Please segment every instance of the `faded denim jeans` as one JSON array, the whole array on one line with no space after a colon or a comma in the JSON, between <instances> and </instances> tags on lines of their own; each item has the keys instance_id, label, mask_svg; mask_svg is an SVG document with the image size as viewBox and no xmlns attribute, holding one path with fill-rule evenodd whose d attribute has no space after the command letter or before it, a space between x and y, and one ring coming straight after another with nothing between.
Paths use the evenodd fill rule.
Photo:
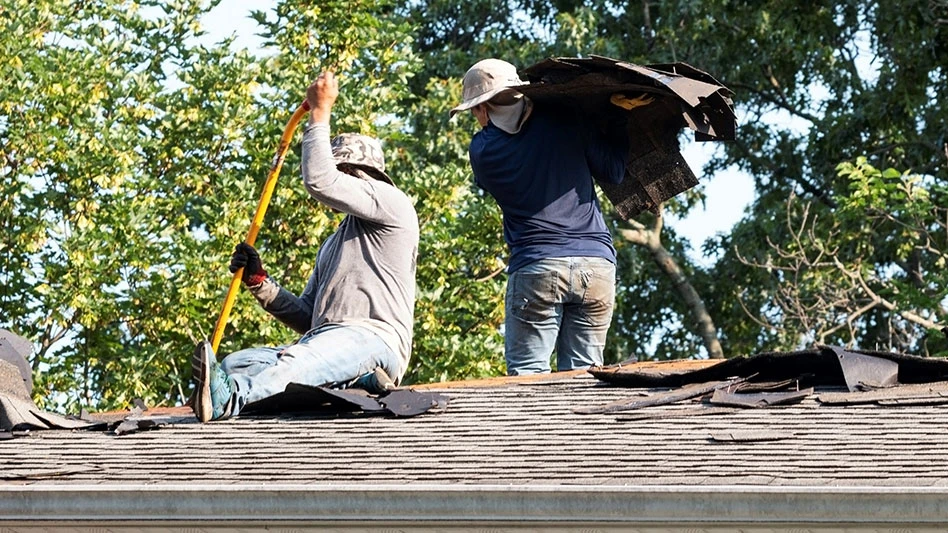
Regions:
<instances>
[{"instance_id":1,"label":"faded denim jeans","mask_svg":"<svg viewBox=\"0 0 948 533\"><path fill-rule=\"evenodd\" d=\"M604 347L614 308L616 277L616 266L607 259L594 257L563 257L538 260L514 272L508 280L505 302L505 354L508 376L551 372L550 359L554 349L557 355L557 369L561 371L588 367L602 364Z\"/></svg>"},{"instance_id":2,"label":"faded denim jeans","mask_svg":"<svg viewBox=\"0 0 948 533\"><path fill-rule=\"evenodd\" d=\"M346 387L380 367L396 381L404 372L402 360L380 337L366 329L358 326L326 325L309 332L292 345L279 347L263 347L240 350L225 357L221 363L222 368L231 380L233 394L229 406L231 416L235 416L247 405L283 392L290 382L312 386Z\"/></svg>"}]
</instances>

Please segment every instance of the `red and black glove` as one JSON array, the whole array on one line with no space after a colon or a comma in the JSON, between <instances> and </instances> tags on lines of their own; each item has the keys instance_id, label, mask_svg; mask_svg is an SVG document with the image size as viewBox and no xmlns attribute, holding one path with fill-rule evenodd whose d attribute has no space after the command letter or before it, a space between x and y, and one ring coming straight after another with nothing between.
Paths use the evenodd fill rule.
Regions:
<instances>
[{"instance_id":1,"label":"red and black glove","mask_svg":"<svg viewBox=\"0 0 948 533\"><path fill-rule=\"evenodd\" d=\"M231 259L229 268L231 273L236 273L240 268L244 269L242 275L242 281L249 286L254 286L258 285L264 281L268 274L263 268L259 254L253 247L245 242L241 242L236 247Z\"/></svg>"}]
</instances>

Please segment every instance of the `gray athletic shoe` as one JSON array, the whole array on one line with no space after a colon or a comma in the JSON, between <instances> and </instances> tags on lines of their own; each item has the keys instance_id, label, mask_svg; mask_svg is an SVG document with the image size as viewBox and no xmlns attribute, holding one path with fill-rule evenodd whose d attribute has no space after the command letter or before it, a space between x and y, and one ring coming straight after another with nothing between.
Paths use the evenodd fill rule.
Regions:
<instances>
[{"instance_id":1,"label":"gray athletic shoe","mask_svg":"<svg viewBox=\"0 0 948 533\"><path fill-rule=\"evenodd\" d=\"M232 396L232 390L230 379L218 364L210 342L204 340L196 346L192 359L192 377L195 383L193 410L198 420L204 423L229 417L231 411L227 408Z\"/></svg>"},{"instance_id":2,"label":"gray athletic shoe","mask_svg":"<svg viewBox=\"0 0 948 533\"><path fill-rule=\"evenodd\" d=\"M359 388L375 394L382 394L394 390L396 387L394 382L386 372L381 367L377 367L374 371L363 375L356 379L351 388Z\"/></svg>"}]
</instances>

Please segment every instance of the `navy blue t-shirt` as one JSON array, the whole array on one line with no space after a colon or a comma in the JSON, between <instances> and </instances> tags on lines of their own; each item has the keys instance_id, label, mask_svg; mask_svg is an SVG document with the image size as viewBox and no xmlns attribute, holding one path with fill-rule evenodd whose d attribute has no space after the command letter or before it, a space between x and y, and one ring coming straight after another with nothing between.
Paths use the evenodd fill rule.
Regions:
<instances>
[{"instance_id":1,"label":"navy blue t-shirt","mask_svg":"<svg viewBox=\"0 0 948 533\"><path fill-rule=\"evenodd\" d=\"M574 256L601 257L616 263L616 253L595 192L593 178L610 183L621 183L628 159L628 141L623 132L608 138L586 124L569 109L536 105L530 117L517 134L509 134L490 123L473 137L469 151L476 183L496 200L503 213L504 237L511 251L507 272L511 273L541 258Z\"/></svg>"}]
</instances>

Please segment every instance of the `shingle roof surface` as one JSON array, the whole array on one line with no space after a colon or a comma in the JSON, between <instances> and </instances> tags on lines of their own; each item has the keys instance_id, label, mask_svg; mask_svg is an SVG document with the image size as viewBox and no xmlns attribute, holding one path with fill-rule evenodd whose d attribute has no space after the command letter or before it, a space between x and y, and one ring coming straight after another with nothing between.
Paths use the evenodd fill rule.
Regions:
<instances>
[{"instance_id":1,"label":"shingle roof surface","mask_svg":"<svg viewBox=\"0 0 948 533\"><path fill-rule=\"evenodd\" d=\"M0 443L0 486L137 485L223 484L246 483L273 486L313 483L343 486L349 484L406 484L614 486L673 486L940 487L948 485L948 407L930 406L822 405L811 396L798 405L757 409L718 409L701 417L695 402L615 414L587 415L573 413L572 408L608 403L648 392L602 384L587 374L551 377L548 381L512 382L503 380L429 389L451 396L448 410L407 419L363 414L325 414L243 418L201 425L183 407L157 417L169 422L158 429L119 436L99 431L40 431Z\"/></svg>"}]
</instances>

